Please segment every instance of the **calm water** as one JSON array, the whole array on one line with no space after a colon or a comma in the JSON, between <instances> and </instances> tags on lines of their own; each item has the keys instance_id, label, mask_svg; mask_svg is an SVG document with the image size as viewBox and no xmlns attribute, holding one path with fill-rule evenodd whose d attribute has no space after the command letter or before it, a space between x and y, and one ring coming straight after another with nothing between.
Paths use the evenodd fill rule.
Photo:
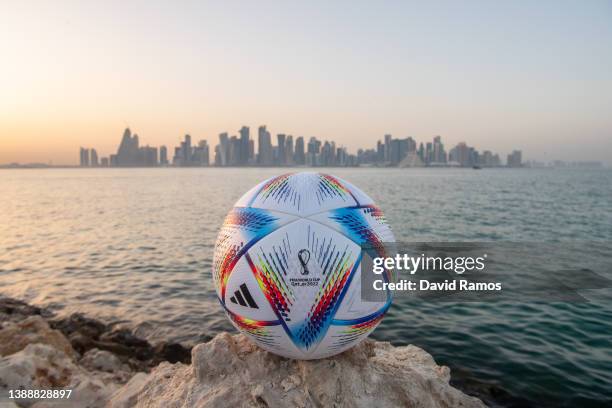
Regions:
<instances>
[{"instance_id":1,"label":"calm water","mask_svg":"<svg viewBox=\"0 0 612 408\"><path fill-rule=\"evenodd\" d=\"M210 270L216 233L230 206L251 186L283 169L210 169L0 170L0 293L52 308L64 315L78 311L131 327L154 342L162 338L194 343L202 336L233 329L221 311L214 294ZM415 343L432 353L438 361L488 383L501 385L510 393L554 405L575 406L596 405L612 398L612 290L592 292L589 303L518 304L514 303L412 303L400 298L373 336L399 344ZM612 170L575 171L547 170L467 170L329 169L330 173L350 180L373 197L384 210L399 241L544 241L591 240L612 241Z\"/></svg>"}]
</instances>

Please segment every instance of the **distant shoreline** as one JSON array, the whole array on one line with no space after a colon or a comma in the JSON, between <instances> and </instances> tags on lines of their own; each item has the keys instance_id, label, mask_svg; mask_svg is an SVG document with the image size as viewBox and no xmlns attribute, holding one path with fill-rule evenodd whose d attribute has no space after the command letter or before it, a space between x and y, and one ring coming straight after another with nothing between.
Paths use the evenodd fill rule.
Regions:
<instances>
[{"instance_id":1,"label":"distant shoreline","mask_svg":"<svg viewBox=\"0 0 612 408\"><path fill-rule=\"evenodd\" d=\"M537 169L554 170L558 169L581 170L594 170L607 169L611 168L600 163L598 165L570 166L542 166L532 167L528 166L516 167L501 166L473 168L474 167L450 166L429 166L415 167L383 166L297 166L293 165L277 166L134 166L118 167L120 166L106 167L101 166L95 167L82 167L78 165L50 165L36 164L0 165L0 170L16 170L43 169L47 170L56 169L92 169L99 170L122 169L226 169L271 169L275 168L284 169L317 169L326 168L349 169L399 169L403 170L422 169L434 170L443 169L476 170L507 169L507 170L518 169Z\"/></svg>"}]
</instances>

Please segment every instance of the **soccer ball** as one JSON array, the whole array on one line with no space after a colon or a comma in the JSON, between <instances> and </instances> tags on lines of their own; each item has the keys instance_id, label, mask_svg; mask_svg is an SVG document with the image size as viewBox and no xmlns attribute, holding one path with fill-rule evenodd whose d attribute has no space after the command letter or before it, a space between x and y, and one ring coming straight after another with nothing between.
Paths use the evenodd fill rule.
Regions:
<instances>
[{"instance_id":1,"label":"soccer ball","mask_svg":"<svg viewBox=\"0 0 612 408\"><path fill-rule=\"evenodd\" d=\"M263 349L282 356L298 359L317 359L331 356L348 349L367 337L381 321L391 302L391 294L387 293L385 301L365 302L361 300L361 273L362 245L372 245L380 249L383 243L393 242L394 238L382 212L366 194L348 182L326 174L305 172L275 176L257 185L240 198L227 216L216 241L213 265L213 277L218 298L233 325Z\"/></svg>"}]
</instances>

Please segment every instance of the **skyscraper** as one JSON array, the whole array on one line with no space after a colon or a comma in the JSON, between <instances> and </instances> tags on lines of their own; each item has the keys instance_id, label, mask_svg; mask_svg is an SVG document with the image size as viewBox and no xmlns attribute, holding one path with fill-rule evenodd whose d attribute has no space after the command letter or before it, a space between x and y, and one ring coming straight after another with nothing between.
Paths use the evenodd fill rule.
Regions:
<instances>
[{"instance_id":1,"label":"skyscraper","mask_svg":"<svg viewBox=\"0 0 612 408\"><path fill-rule=\"evenodd\" d=\"M168 156L167 147L162 145L160 148L159 152L160 160L159 158L160 165L165 166L166 166L169 164L168 160Z\"/></svg>"},{"instance_id":2,"label":"skyscraper","mask_svg":"<svg viewBox=\"0 0 612 408\"><path fill-rule=\"evenodd\" d=\"M434 162L433 146L431 142L427 142L426 144L425 153L425 163L428 164Z\"/></svg>"},{"instance_id":3,"label":"skyscraper","mask_svg":"<svg viewBox=\"0 0 612 408\"><path fill-rule=\"evenodd\" d=\"M175 153L173 159L173 166L185 167L190 166L193 153L193 149L191 143L191 137L188 133L184 137L184 141L180 142L179 146L175 148Z\"/></svg>"},{"instance_id":4,"label":"skyscraper","mask_svg":"<svg viewBox=\"0 0 612 408\"><path fill-rule=\"evenodd\" d=\"M384 161L387 162L391 161L391 145L392 135L388 134L384 134Z\"/></svg>"},{"instance_id":5,"label":"skyscraper","mask_svg":"<svg viewBox=\"0 0 612 408\"><path fill-rule=\"evenodd\" d=\"M81 147L80 150L80 166L83 167L89 167L89 149L88 149Z\"/></svg>"},{"instance_id":6,"label":"skyscraper","mask_svg":"<svg viewBox=\"0 0 612 408\"><path fill-rule=\"evenodd\" d=\"M268 166L273 164L273 150L271 140L271 134L267 130L265 125L261 125L258 130L258 163L261 165Z\"/></svg>"},{"instance_id":7,"label":"skyscraper","mask_svg":"<svg viewBox=\"0 0 612 408\"><path fill-rule=\"evenodd\" d=\"M376 155L377 153L377 162L381 163L384 162L385 158L385 147L383 143L379 140L377 142Z\"/></svg>"},{"instance_id":8,"label":"skyscraper","mask_svg":"<svg viewBox=\"0 0 612 408\"><path fill-rule=\"evenodd\" d=\"M276 164L282 165L286 165L285 154L285 145L286 135L284 134L277 134L278 157L274 158L277 160L275 160Z\"/></svg>"},{"instance_id":9,"label":"skyscraper","mask_svg":"<svg viewBox=\"0 0 612 408\"><path fill-rule=\"evenodd\" d=\"M285 164L290 165L294 164L293 163L294 149L293 139L292 135L288 135L286 139L285 148Z\"/></svg>"},{"instance_id":10,"label":"skyscraper","mask_svg":"<svg viewBox=\"0 0 612 408\"><path fill-rule=\"evenodd\" d=\"M228 164L231 166L236 166L240 164L241 150L242 151L240 138L239 140L237 136L231 136L229 140L229 145Z\"/></svg>"},{"instance_id":11,"label":"skyscraper","mask_svg":"<svg viewBox=\"0 0 612 408\"><path fill-rule=\"evenodd\" d=\"M92 148L90 151L90 166L94 167L98 167L99 165L97 150Z\"/></svg>"},{"instance_id":12,"label":"skyscraper","mask_svg":"<svg viewBox=\"0 0 612 408\"><path fill-rule=\"evenodd\" d=\"M182 143L181 141L180 148L180 161L182 166L189 166L192 154L191 137L189 134L186 134Z\"/></svg>"},{"instance_id":13,"label":"skyscraper","mask_svg":"<svg viewBox=\"0 0 612 408\"><path fill-rule=\"evenodd\" d=\"M239 165L244 165L248 164L249 159L250 131L249 127L244 126L239 130L240 136L239 161L238 162Z\"/></svg>"},{"instance_id":14,"label":"skyscraper","mask_svg":"<svg viewBox=\"0 0 612 408\"><path fill-rule=\"evenodd\" d=\"M441 141L441 137L439 136L435 136L433 140L433 162L440 164L445 163L446 163L446 152L445 152L443 143Z\"/></svg>"},{"instance_id":15,"label":"skyscraper","mask_svg":"<svg viewBox=\"0 0 612 408\"><path fill-rule=\"evenodd\" d=\"M470 149L465 142L459 142L449 153L449 161L456 163L463 167L467 167L473 165L471 162L471 158Z\"/></svg>"},{"instance_id":16,"label":"skyscraper","mask_svg":"<svg viewBox=\"0 0 612 408\"><path fill-rule=\"evenodd\" d=\"M228 133L224 132L219 134L219 139L218 159L215 164L221 166L228 166L229 144L229 140Z\"/></svg>"},{"instance_id":17,"label":"skyscraper","mask_svg":"<svg viewBox=\"0 0 612 408\"><path fill-rule=\"evenodd\" d=\"M310 137L307 147L306 162L305 164L311 166L315 166L319 165L318 160L317 161L320 150L321 142L315 138L317 137Z\"/></svg>"},{"instance_id":18,"label":"skyscraper","mask_svg":"<svg viewBox=\"0 0 612 408\"><path fill-rule=\"evenodd\" d=\"M126 128L123 134L117 153L113 159L114 163L112 165L123 167L130 167L144 165L140 160L139 149L139 142L137 134L132 135L130 129Z\"/></svg>"},{"instance_id":19,"label":"skyscraper","mask_svg":"<svg viewBox=\"0 0 612 408\"><path fill-rule=\"evenodd\" d=\"M304 138L301 136L296 139L295 146L295 151L294 158L295 164L300 165L304 165L305 163L305 153Z\"/></svg>"},{"instance_id":20,"label":"skyscraper","mask_svg":"<svg viewBox=\"0 0 612 408\"><path fill-rule=\"evenodd\" d=\"M507 166L510 167L519 168L517 167L522 167L522 152L518 150L514 150L512 153L507 156Z\"/></svg>"},{"instance_id":21,"label":"skyscraper","mask_svg":"<svg viewBox=\"0 0 612 408\"><path fill-rule=\"evenodd\" d=\"M156 147L152 147L147 145L139 149L139 154L140 156L138 161L140 165L149 167L153 167L158 165L158 150Z\"/></svg>"},{"instance_id":22,"label":"skyscraper","mask_svg":"<svg viewBox=\"0 0 612 408\"><path fill-rule=\"evenodd\" d=\"M194 149L193 158L192 156L191 164L194 166L209 166L209 148L208 144L206 140L201 140L198 144Z\"/></svg>"}]
</instances>

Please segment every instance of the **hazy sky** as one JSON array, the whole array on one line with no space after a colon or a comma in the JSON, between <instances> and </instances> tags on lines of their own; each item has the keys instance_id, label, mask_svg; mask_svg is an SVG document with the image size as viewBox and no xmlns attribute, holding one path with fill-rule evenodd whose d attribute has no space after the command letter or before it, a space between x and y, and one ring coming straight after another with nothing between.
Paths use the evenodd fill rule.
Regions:
<instances>
[{"instance_id":1,"label":"hazy sky","mask_svg":"<svg viewBox=\"0 0 612 408\"><path fill-rule=\"evenodd\" d=\"M504 154L517 147L527 159L595 159L612 163L612 1L413 2L269 2L265 1L163 2L0 1L0 163L37 161L71 165L77 162L79 146L95 147L104 156L115 151L126 124L138 133L143 144L175 146L186 132L215 144L221 131L235 133L245 123L255 135L257 126L265 123L272 132L332 139L354 151L357 147L371 146L386 133L424 141L439 133L449 147L460 141Z\"/></svg>"}]
</instances>

